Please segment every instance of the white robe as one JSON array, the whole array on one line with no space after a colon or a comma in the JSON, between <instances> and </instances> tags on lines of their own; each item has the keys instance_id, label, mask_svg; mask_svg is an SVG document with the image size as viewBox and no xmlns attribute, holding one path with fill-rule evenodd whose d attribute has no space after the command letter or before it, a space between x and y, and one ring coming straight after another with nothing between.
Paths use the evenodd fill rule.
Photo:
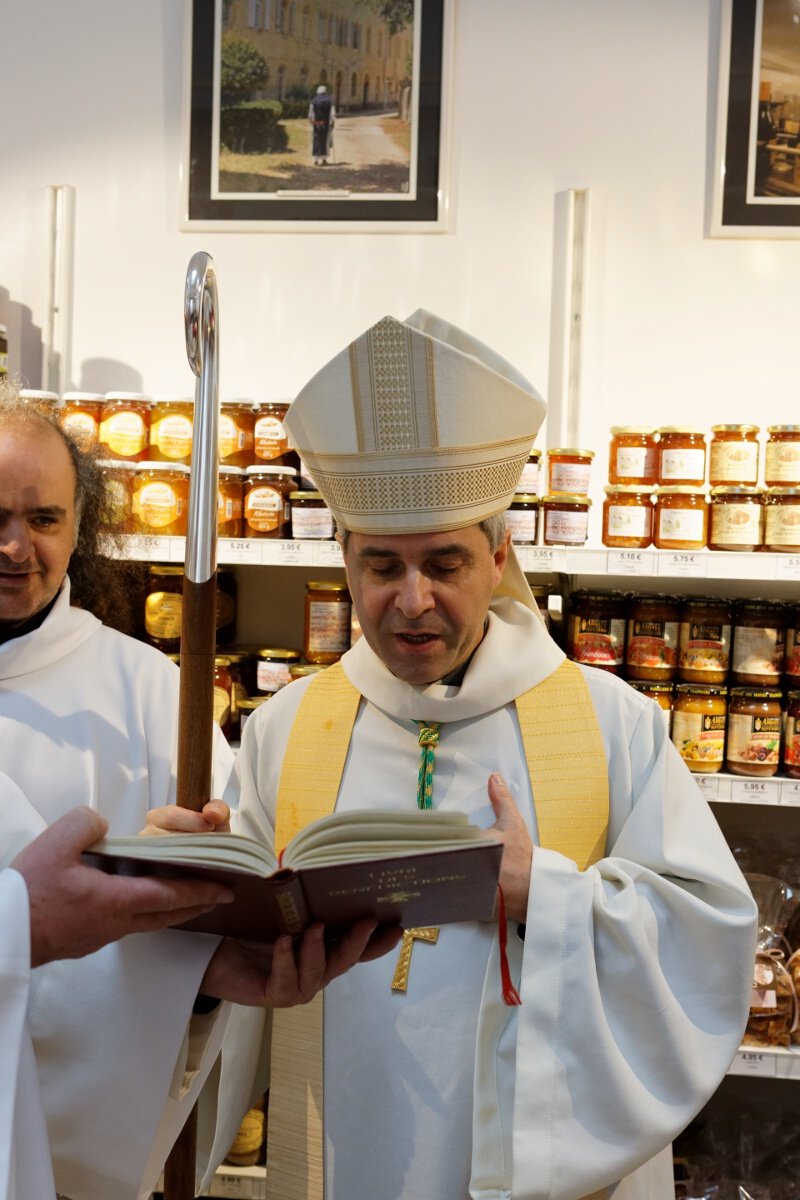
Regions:
<instances>
[{"instance_id":1,"label":"white robe","mask_svg":"<svg viewBox=\"0 0 800 1200\"><path fill-rule=\"evenodd\" d=\"M445 926L436 945L418 944L413 951L408 993L391 993L396 954L356 968L328 986L325 999L326 1200L417 1200L424 1195L443 1200L571 1200L621 1180L616 1196L667 1200L673 1195L668 1145L716 1088L737 1049L748 1009L755 931L755 905L710 810L670 741L658 706L607 673L584 670L604 740L610 786L610 824L606 857L584 872L557 852L535 848L525 938L509 925L509 955L523 1005L507 1008L501 998L497 929L490 923ZM443 721L432 786L434 807L462 810L484 828L495 821L486 791L489 773L502 772L536 843L536 817L513 699L554 671L564 657L532 612L509 600L495 601L488 631L459 689L437 684L420 689L395 679L361 639L341 661L362 696L337 802L338 810L379 806L404 810L415 804L419 749L414 719ZM248 722L237 766L241 779L242 831L271 841L282 752L306 681L284 688ZM211 1161L223 1155L252 1085L246 1037L233 1024L223 1049L219 1129Z\"/></svg>"},{"instance_id":2,"label":"white robe","mask_svg":"<svg viewBox=\"0 0 800 1200\"><path fill-rule=\"evenodd\" d=\"M217 940L207 936L171 931L131 936L84 959L53 962L33 972L28 1022L38 1069L57 1190L76 1200L127 1200L151 1192L163 1162L217 1054L230 1006L222 1005L212 1015L189 1020L194 999ZM12 778L47 825L76 804L89 804L109 821L111 834L134 834L141 829L148 808L174 801L179 672L161 652L105 627L90 614L70 606L68 580L41 628L0 646L0 771ZM220 735L215 747L215 794L222 794L234 756ZM0 826L0 853L4 846L5 830Z\"/></svg>"}]
</instances>

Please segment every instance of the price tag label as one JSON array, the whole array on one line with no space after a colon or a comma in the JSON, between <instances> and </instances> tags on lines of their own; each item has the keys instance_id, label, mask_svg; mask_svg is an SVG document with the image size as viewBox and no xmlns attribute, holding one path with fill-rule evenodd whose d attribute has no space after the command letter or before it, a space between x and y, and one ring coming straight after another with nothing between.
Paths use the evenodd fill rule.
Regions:
<instances>
[{"instance_id":1,"label":"price tag label","mask_svg":"<svg viewBox=\"0 0 800 1200\"><path fill-rule=\"evenodd\" d=\"M694 776L696 782L705 799L709 801L718 799L720 779L715 775L703 775L699 774Z\"/></svg>"},{"instance_id":2,"label":"price tag label","mask_svg":"<svg viewBox=\"0 0 800 1200\"><path fill-rule=\"evenodd\" d=\"M277 547L277 562L281 565L296 565L310 561L310 552L307 548L307 543L302 540L282 539L273 544Z\"/></svg>"},{"instance_id":3,"label":"price tag label","mask_svg":"<svg viewBox=\"0 0 800 1200\"><path fill-rule=\"evenodd\" d=\"M556 557L554 548L548 547L531 547L524 550L524 558L526 565L526 569L532 572L552 572L556 570L555 561Z\"/></svg>"},{"instance_id":4,"label":"price tag label","mask_svg":"<svg viewBox=\"0 0 800 1200\"><path fill-rule=\"evenodd\" d=\"M659 575L675 577L707 577L707 556L701 552L664 551L659 558Z\"/></svg>"},{"instance_id":5,"label":"price tag label","mask_svg":"<svg viewBox=\"0 0 800 1200\"><path fill-rule=\"evenodd\" d=\"M800 780L791 780L783 779L780 785L780 802L782 805L795 806L800 806Z\"/></svg>"},{"instance_id":6,"label":"price tag label","mask_svg":"<svg viewBox=\"0 0 800 1200\"><path fill-rule=\"evenodd\" d=\"M651 553L639 550L609 550L607 557L607 570L609 574L646 576L653 573L653 557Z\"/></svg>"},{"instance_id":7,"label":"price tag label","mask_svg":"<svg viewBox=\"0 0 800 1200\"><path fill-rule=\"evenodd\" d=\"M778 803L777 788L768 780L744 780L740 779L731 782L731 798L733 802L742 803L761 804Z\"/></svg>"},{"instance_id":8,"label":"price tag label","mask_svg":"<svg viewBox=\"0 0 800 1200\"><path fill-rule=\"evenodd\" d=\"M327 566L342 567L344 561L341 547L338 542L332 540L328 541L319 541L317 548L318 554L318 564Z\"/></svg>"},{"instance_id":9,"label":"price tag label","mask_svg":"<svg viewBox=\"0 0 800 1200\"><path fill-rule=\"evenodd\" d=\"M767 1052L743 1049L738 1051L730 1070L730 1074L747 1074L767 1076L775 1076L777 1072L777 1060L775 1055Z\"/></svg>"},{"instance_id":10,"label":"price tag label","mask_svg":"<svg viewBox=\"0 0 800 1200\"><path fill-rule=\"evenodd\" d=\"M776 557L775 580L800 580L800 555L782 555L778 554Z\"/></svg>"},{"instance_id":11,"label":"price tag label","mask_svg":"<svg viewBox=\"0 0 800 1200\"><path fill-rule=\"evenodd\" d=\"M168 536L146 535L134 535L129 539L128 548L130 557L147 561L171 561L172 543L174 539Z\"/></svg>"},{"instance_id":12,"label":"price tag label","mask_svg":"<svg viewBox=\"0 0 800 1200\"><path fill-rule=\"evenodd\" d=\"M218 561L226 563L240 563L261 564L263 544L257 539L218 539Z\"/></svg>"}]
</instances>

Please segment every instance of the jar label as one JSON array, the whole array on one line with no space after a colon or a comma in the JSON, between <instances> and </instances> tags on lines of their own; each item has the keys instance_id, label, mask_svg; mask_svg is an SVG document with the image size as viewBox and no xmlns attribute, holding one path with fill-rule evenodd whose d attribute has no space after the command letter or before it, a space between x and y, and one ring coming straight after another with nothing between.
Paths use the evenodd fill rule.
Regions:
<instances>
[{"instance_id":1,"label":"jar label","mask_svg":"<svg viewBox=\"0 0 800 1200\"><path fill-rule=\"evenodd\" d=\"M283 521L284 499L280 492L268 486L258 486L252 487L245 498L244 509L246 522L251 528L260 532L268 532L279 528Z\"/></svg>"},{"instance_id":2,"label":"jar label","mask_svg":"<svg viewBox=\"0 0 800 1200\"><path fill-rule=\"evenodd\" d=\"M538 460L535 462L526 461L517 485L517 491L533 494L538 494L540 475L540 464Z\"/></svg>"},{"instance_id":3,"label":"jar label","mask_svg":"<svg viewBox=\"0 0 800 1200\"><path fill-rule=\"evenodd\" d=\"M750 675L779 677L783 668L785 644L783 630L767 627L753 627L740 625L735 627L731 667L734 672Z\"/></svg>"},{"instance_id":4,"label":"jar label","mask_svg":"<svg viewBox=\"0 0 800 1200\"><path fill-rule=\"evenodd\" d=\"M192 446L193 424L190 418L180 415L168 415L155 421L151 426L151 443L169 460L177 460L187 458L191 455Z\"/></svg>"},{"instance_id":5,"label":"jar label","mask_svg":"<svg viewBox=\"0 0 800 1200\"><path fill-rule=\"evenodd\" d=\"M170 484L158 481L145 484L134 493L133 502L133 512L138 518L141 525L147 529L162 529L178 520L183 511L183 502Z\"/></svg>"},{"instance_id":6,"label":"jar label","mask_svg":"<svg viewBox=\"0 0 800 1200\"><path fill-rule=\"evenodd\" d=\"M259 1152L264 1136L265 1128L265 1114L259 1110L250 1110L243 1119L236 1137L229 1150L229 1154L241 1155Z\"/></svg>"},{"instance_id":7,"label":"jar label","mask_svg":"<svg viewBox=\"0 0 800 1200\"><path fill-rule=\"evenodd\" d=\"M292 529L292 537L296 539L328 539L333 537L333 515L327 507L321 508L304 508L292 505L291 519Z\"/></svg>"},{"instance_id":8,"label":"jar label","mask_svg":"<svg viewBox=\"0 0 800 1200\"><path fill-rule=\"evenodd\" d=\"M78 443L83 448L91 446L98 442L99 432L99 420L90 413L77 411L65 414L62 420L62 426Z\"/></svg>"},{"instance_id":9,"label":"jar label","mask_svg":"<svg viewBox=\"0 0 800 1200\"><path fill-rule=\"evenodd\" d=\"M800 766L800 719L793 716L788 716L786 722L785 737L784 760L786 764L794 766Z\"/></svg>"},{"instance_id":10,"label":"jar label","mask_svg":"<svg viewBox=\"0 0 800 1200\"><path fill-rule=\"evenodd\" d=\"M285 453L288 449L288 441L282 421L274 417L259 417L255 422L254 432L256 457L266 460L275 458Z\"/></svg>"},{"instance_id":11,"label":"jar label","mask_svg":"<svg viewBox=\"0 0 800 1200\"><path fill-rule=\"evenodd\" d=\"M625 618L585 618L575 615L571 617L570 656L577 662L590 665L617 666L623 664L625 639Z\"/></svg>"},{"instance_id":12,"label":"jar label","mask_svg":"<svg viewBox=\"0 0 800 1200\"><path fill-rule=\"evenodd\" d=\"M675 449L663 448L661 452L660 477L662 481L685 480L702 484L705 479L705 449Z\"/></svg>"},{"instance_id":13,"label":"jar label","mask_svg":"<svg viewBox=\"0 0 800 1200\"><path fill-rule=\"evenodd\" d=\"M506 529L511 532L513 542L517 545L536 545L538 530L538 509L522 510L515 510L507 509L505 515Z\"/></svg>"},{"instance_id":14,"label":"jar label","mask_svg":"<svg viewBox=\"0 0 800 1200\"><path fill-rule=\"evenodd\" d=\"M222 413L219 418L218 435L219 458L223 461L244 449L247 443L247 431L238 425L230 415Z\"/></svg>"},{"instance_id":15,"label":"jar label","mask_svg":"<svg viewBox=\"0 0 800 1200\"><path fill-rule=\"evenodd\" d=\"M650 537L651 530L652 507L648 502L647 506L621 505L610 504L607 509L607 533L612 536L645 539Z\"/></svg>"},{"instance_id":16,"label":"jar label","mask_svg":"<svg viewBox=\"0 0 800 1200\"><path fill-rule=\"evenodd\" d=\"M167 640L179 639L181 635L182 595L178 592L153 592L145 598L145 617L144 621L146 632L152 637Z\"/></svg>"},{"instance_id":17,"label":"jar label","mask_svg":"<svg viewBox=\"0 0 800 1200\"><path fill-rule=\"evenodd\" d=\"M618 447L616 455L616 474L619 480L627 479L633 483L654 481L657 473L656 452L655 446L649 447Z\"/></svg>"},{"instance_id":18,"label":"jar label","mask_svg":"<svg viewBox=\"0 0 800 1200\"><path fill-rule=\"evenodd\" d=\"M219 726L223 726L229 721L231 710L231 698L228 690L215 684L213 691L213 714L214 720Z\"/></svg>"},{"instance_id":19,"label":"jar label","mask_svg":"<svg viewBox=\"0 0 800 1200\"><path fill-rule=\"evenodd\" d=\"M769 502L766 507L766 520L765 543L769 545L800 546L800 505Z\"/></svg>"},{"instance_id":20,"label":"jar label","mask_svg":"<svg viewBox=\"0 0 800 1200\"><path fill-rule=\"evenodd\" d=\"M677 653L679 630L679 622L628 620L628 643L625 661L630 665L644 667L673 667L677 665Z\"/></svg>"},{"instance_id":21,"label":"jar label","mask_svg":"<svg viewBox=\"0 0 800 1200\"><path fill-rule=\"evenodd\" d=\"M549 491L558 493L586 494L589 488L591 464L584 464L551 462L550 467L550 482Z\"/></svg>"},{"instance_id":22,"label":"jar label","mask_svg":"<svg viewBox=\"0 0 800 1200\"><path fill-rule=\"evenodd\" d=\"M743 441L711 440L709 476L711 481L731 482L743 485L755 485L758 477L758 464L759 448L757 442Z\"/></svg>"},{"instance_id":23,"label":"jar label","mask_svg":"<svg viewBox=\"0 0 800 1200\"><path fill-rule=\"evenodd\" d=\"M561 511L549 509L545 511L545 541L550 542L568 544L582 544L586 541L588 530L588 511L584 512Z\"/></svg>"},{"instance_id":24,"label":"jar label","mask_svg":"<svg viewBox=\"0 0 800 1200\"><path fill-rule=\"evenodd\" d=\"M279 690L290 682L289 665L281 662L259 661L257 665L257 686L260 692L275 692Z\"/></svg>"},{"instance_id":25,"label":"jar label","mask_svg":"<svg viewBox=\"0 0 800 1200\"><path fill-rule=\"evenodd\" d=\"M658 541L663 542L689 542L702 544L704 540L705 514L703 509L662 508L659 513L659 524Z\"/></svg>"},{"instance_id":26,"label":"jar label","mask_svg":"<svg viewBox=\"0 0 800 1200\"><path fill-rule=\"evenodd\" d=\"M680 622L678 666L683 669L699 671L727 672L729 667L731 632L731 625L708 623Z\"/></svg>"},{"instance_id":27,"label":"jar label","mask_svg":"<svg viewBox=\"0 0 800 1200\"><path fill-rule=\"evenodd\" d=\"M99 440L108 446L110 450L122 457L133 457L143 451L147 443L147 429L143 417L136 413L123 411L110 414L101 422Z\"/></svg>"},{"instance_id":28,"label":"jar label","mask_svg":"<svg viewBox=\"0 0 800 1200\"><path fill-rule=\"evenodd\" d=\"M800 484L800 442L777 442L769 441L766 446L765 479L768 485L784 483L789 484Z\"/></svg>"},{"instance_id":29,"label":"jar label","mask_svg":"<svg viewBox=\"0 0 800 1200\"><path fill-rule=\"evenodd\" d=\"M343 653L349 646L351 615L351 604L339 601L334 602L312 601L308 605L308 637L307 652L316 653Z\"/></svg>"},{"instance_id":30,"label":"jar label","mask_svg":"<svg viewBox=\"0 0 800 1200\"><path fill-rule=\"evenodd\" d=\"M673 714L672 739L686 763L722 763L724 758L724 748L726 719L725 714L712 714L681 711L676 707Z\"/></svg>"},{"instance_id":31,"label":"jar label","mask_svg":"<svg viewBox=\"0 0 800 1200\"><path fill-rule=\"evenodd\" d=\"M779 758L781 727L781 716L748 715L732 713L729 717L728 726L728 742L727 757L735 762L778 764Z\"/></svg>"},{"instance_id":32,"label":"jar label","mask_svg":"<svg viewBox=\"0 0 800 1200\"><path fill-rule=\"evenodd\" d=\"M750 503L722 503L718 501L712 503L710 512L711 528L710 542L722 545L741 545L756 546L761 544L762 534L762 518L763 510L760 504Z\"/></svg>"}]
</instances>

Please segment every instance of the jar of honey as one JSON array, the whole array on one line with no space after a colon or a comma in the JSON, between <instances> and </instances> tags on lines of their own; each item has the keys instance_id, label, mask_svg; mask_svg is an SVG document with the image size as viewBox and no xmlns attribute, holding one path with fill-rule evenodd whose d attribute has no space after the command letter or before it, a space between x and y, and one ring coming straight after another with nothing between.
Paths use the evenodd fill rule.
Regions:
<instances>
[{"instance_id":1,"label":"jar of honey","mask_svg":"<svg viewBox=\"0 0 800 1200\"><path fill-rule=\"evenodd\" d=\"M613 485L639 486L645 488L651 487L656 484L658 477L657 445L655 431L651 428L635 426L616 426L611 428L611 440L609 450L609 483Z\"/></svg>"},{"instance_id":2,"label":"jar of honey","mask_svg":"<svg viewBox=\"0 0 800 1200\"><path fill-rule=\"evenodd\" d=\"M334 535L334 522L333 515L319 492L310 490L294 490L289 493L291 512L291 537L295 539L332 539Z\"/></svg>"},{"instance_id":3,"label":"jar of honey","mask_svg":"<svg viewBox=\"0 0 800 1200\"><path fill-rule=\"evenodd\" d=\"M710 550L727 551L754 551L762 549L764 533L764 490L756 487L727 485L712 488L710 494L709 533L708 545Z\"/></svg>"},{"instance_id":4,"label":"jar of honey","mask_svg":"<svg viewBox=\"0 0 800 1200\"><path fill-rule=\"evenodd\" d=\"M674 685L670 683L660 683L652 681L638 680L629 680L629 686L641 694L646 696L654 701L662 711L668 732L671 733L673 705Z\"/></svg>"},{"instance_id":5,"label":"jar of honey","mask_svg":"<svg viewBox=\"0 0 800 1200\"><path fill-rule=\"evenodd\" d=\"M702 430L687 426L664 426L659 429L658 456L658 482L662 485L702 488L705 482L706 470L706 441Z\"/></svg>"},{"instance_id":6,"label":"jar of honey","mask_svg":"<svg viewBox=\"0 0 800 1200\"><path fill-rule=\"evenodd\" d=\"M800 487L789 487L784 486L768 488L765 501L765 517L764 550L774 553L800 553Z\"/></svg>"},{"instance_id":7,"label":"jar of honey","mask_svg":"<svg viewBox=\"0 0 800 1200\"><path fill-rule=\"evenodd\" d=\"M144 628L148 641L167 653L178 653L180 648L182 613L182 599L184 568L179 566L152 564L148 571L148 584L144 608Z\"/></svg>"},{"instance_id":8,"label":"jar of honey","mask_svg":"<svg viewBox=\"0 0 800 1200\"><path fill-rule=\"evenodd\" d=\"M133 527L136 532L144 534L186 536L188 514L189 469L186 465L164 462L145 462L138 465L133 485L132 504Z\"/></svg>"},{"instance_id":9,"label":"jar of honey","mask_svg":"<svg viewBox=\"0 0 800 1200\"><path fill-rule=\"evenodd\" d=\"M289 494L294 488L295 470L290 467L259 464L247 468L243 495L244 533L247 538L281 538L289 536L291 512Z\"/></svg>"},{"instance_id":10,"label":"jar of honey","mask_svg":"<svg viewBox=\"0 0 800 1200\"><path fill-rule=\"evenodd\" d=\"M541 503L543 515L543 541L546 546L567 545L581 545L586 542L588 535L589 512L592 502L587 496L574 494L548 494L543 497Z\"/></svg>"},{"instance_id":11,"label":"jar of honey","mask_svg":"<svg viewBox=\"0 0 800 1200\"><path fill-rule=\"evenodd\" d=\"M219 725L224 736L229 739L231 735L232 685L230 670L230 660L225 656L215 656L214 663L213 708L214 721Z\"/></svg>"},{"instance_id":12,"label":"jar of honey","mask_svg":"<svg viewBox=\"0 0 800 1200\"><path fill-rule=\"evenodd\" d=\"M602 541L605 546L627 548L646 548L652 544L653 518L652 489L639 485L611 484L604 489L606 497L603 508L603 522Z\"/></svg>"},{"instance_id":13,"label":"jar of honey","mask_svg":"<svg viewBox=\"0 0 800 1200\"><path fill-rule=\"evenodd\" d=\"M725 687L680 683L675 688L671 738L688 768L694 773L717 773L723 767L726 726L727 702Z\"/></svg>"},{"instance_id":14,"label":"jar of honey","mask_svg":"<svg viewBox=\"0 0 800 1200\"><path fill-rule=\"evenodd\" d=\"M255 462L263 461L275 465L287 462L287 457L290 453L287 433L283 423L289 407L288 403L281 402L260 403L255 416L254 431L254 448Z\"/></svg>"},{"instance_id":15,"label":"jar of honey","mask_svg":"<svg viewBox=\"0 0 800 1200\"><path fill-rule=\"evenodd\" d=\"M107 392L104 399L98 438L100 444L105 446L105 457L137 461L144 461L148 456L148 443L152 402L150 398L137 393Z\"/></svg>"},{"instance_id":16,"label":"jar of honey","mask_svg":"<svg viewBox=\"0 0 800 1200\"><path fill-rule=\"evenodd\" d=\"M308 662L329 665L339 660L350 645L351 599L347 584L330 580L320 581L309 581L306 585L304 613L304 640L303 653Z\"/></svg>"},{"instance_id":17,"label":"jar of honey","mask_svg":"<svg viewBox=\"0 0 800 1200\"><path fill-rule=\"evenodd\" d=\"M770 777L776 774L780 761L782 715L781 710L781 693L775 690L734 687L730 692L727 745L725 763L726 770L733 774L760 777Z\"/></svg>"},{"instance_id":18,"label":"jar of honey","mask_svg":"<svg viewBox=\"0 0 800 1200\"><path fill-rule=\"evenodd\" d=\"M134 532L133 508L133 493L137 470L137 464L119 460L98 460L97 464L104 477L106 492L106 500L109 524L118 533L129 534Z\"/></svg>"},{"instance_id":19,"label":"jar of honey","mask_svg":"<svg viewBox=\"0 0 800 1200\"><path fill-rule=\"evenodd\" d=\"M228 466L246 468L255 462L254 446L254 432L257 406L253 401L245 399L222 400L220 407L218 434L219 458L221 464Z\"/></svg>"},{"instance_id":20,"label":"jar of honey","mask_svg":"<svg viewBox=\"0 0 800 1200\"><path fill-rule=\"evenodd\" d=\"M516 545L536 545L538 537L539 513L539 498L536 494L519 492L514 495L505 515L506 529L511 532L512 542Z\"/></svg>"},{"instance_id":21,"label":"jar of honey","mask_svg":"<svg viewBox=\"0 0 800 1200\"><path fill-rule=\"evenodd\" d=\"M104 395L90 392L65 392L61 398L60 419L63 428L69 433L82 449L89 449L97 445L104 402Z\"/></svg>"},{"instance_id":22,"label":"jar of honey","mask_svg":"<svg viewBox=\"0 0 800 1200\"><path fill-rule=\"evenodd\" d=\"M677 600L667 595L640 595L631 598L628 615L625 660L627 676L632 679L666 682L674 681L677 671L677 664L680 622L680 607Z\"/></svg>"},{"instance_id":23,"label":"jar of honey","mask_svg":"<svg viewBox=\"0 0 800 1200\"><path fill-rule=\"evenodd\" d=\"M684 682L707 685L720 685L726 682L730 664L732 625L732 605L722 598L689 597L681 605L678 656L678 678Z\"/></svg>"},{"instance_id":24,"label":"jar of honey","mask_svg":"<svg viewBox=\"0 0 800 1200\"><path fill-rule=\"evenodd\" d=\"M800 690L790 690L787 696L787 708L785 726L783 761L787 775L795 779L800 778Z\"/></svg>"},{"instance_id":25,"label":"jar of honey","mask_svg":"<svg viewBox=\"0 0 800 1200\"><path fill-rule=\"evenodd\" d=\"M219 537L239 538L242 532L243 506L244 470L238 467L220 465L218 479L217 533Z\"/></svg>"},{"instance_id":26,"label":"jar of honey","mask_svg":"<svg viewBox=\"0 0 800 1200\"><path fill-rule=\"evenodd\" d=\"M746 599L735 602L731 660L731 678L734 685L767 688L779 685L784 663L787 614L785 607L779 602L761 599Z\"/></svg>"},{"instance_id":27,"label":"jar of honey","mask_svg":"<svg viewBox=\"0 0 800 1200\"><path fill-rule=\"evenodd\" d=\"M592 461L594 457L594 451L590 450L567 448L555 448L548 451L548 492L554 494L566 494L584 496L588 494Z\"/></svg>"},{"instance_id":28,"label":"jar of honey","mask_svg":"<svg viewBox=\"0 0 800 1200\"><path fill-rule=\"evenodd\" d=\"M765 483L769 488L783 486L800 487L800 425L793 425L774 425L768 427L768 439L765 449Z\"/></svg>"},{"instance_id":29,"label":"jar of honey","mask_svg":"<svg viewBox=\"0 0 800 1200\"><path fill-rule=\"evenodd\" d=\"M759 465L759 444L758 439L759 427L755 425L732 425L723 424L712 426L712 435L709 457L709 484L713 487L730 484L738 487L745 486L754 486L758 483Z\"/></svg>"},{"instance_id":30,"label":"jar of honey","mask_svg":"<svg viewBox=\"0 0 800 1200\"><path fill-rule=\"evenodd\" d=\"M708 505L704 492L693 487L680 485L669 485L657 487L654 522L654 545L660 549L694 551L704 548L707 540L708 518Z\"/></svg>"},{"instance_id":31,"label":"jar of honey","mask_svg":"<svg viewBox=\"0 0 800 1200\"><path fill-rule=\"evenodd\" d=\"M599 667L611 673L620 674L624 660L627 604L624 595L619 592L601 592L582 590L572 594L567 625L567 656L575 662Z\"/></svg>"},{"instance_id":32,"label":"jar of honey","mask_svg":"<svg viewBox=\"0 0 800 1200\"><path fill-rule=\"evenodd\" d=\"M191 461L194 413L194 400L186 398L157 398L152 405L149 435L149 460L154 461L164 461L188 465Z\"/></svg>"},{"instance_id":33,"label":"jar of honey","mask_svg":"<svg viewBox=\"0 0 800 1200\"><path fill-rule=\"evenodd\" d=\"M532 448L527 459L516 487L519 493L538 494L540 485L540 473L542 450L537 448Z\"/></svg>"},{"instance_id":34,"label":"jar of honey","mask_svg":"<svg viewBox=\"0 0 800 1200\"><path fill-rule=\"evenodd\" d=\"M257 652L256 682L259 693L273 693L285 686L291 681L290 668L300 662L301 654L298 649L286 647L264 647Z\"/></svg>"}]
</instances>

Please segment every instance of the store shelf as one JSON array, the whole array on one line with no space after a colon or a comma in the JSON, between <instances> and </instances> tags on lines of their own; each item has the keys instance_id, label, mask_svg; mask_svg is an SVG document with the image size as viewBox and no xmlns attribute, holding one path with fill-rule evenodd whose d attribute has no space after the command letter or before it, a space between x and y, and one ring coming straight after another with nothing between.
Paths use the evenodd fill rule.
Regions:
<instances>
[{"instance_id":1,"label":"store shelf","mask_svg":"<svg viewBox=\"0 0 800 1200\"><path fill-rule=\"evenodd\" d=\"M223 1163L218 1169L213 1179L201 1194L201 1199L226 1197L238 1200L266 1200L266 1170L265 1166L235 1167ZM163 1179L159 1184L159 1189L163 1188Z\"/></svg>"},{"instance_id":2,"label":"store shelf","mask_svg":"<svg viewBox=\"0 0 800 1200\"><path fill-rule=\"evenodd\" d=\"M777 1047L773 1048L754 1046L741 1046L728 1070L728 1075L754 1075L773 1078L800 1080L800 1046L787 1049Z\"/></svg>"},{"instance_id":3,"label":"store shelf","mask_svg":"<svg viewBox=\"0 0 800 1200\"><path fill-rule=\"evenodd\" d=\"M695 774L694 778L705 798L710 802L792 807L800 807L800 780L781 776L763 779L733 775L720 772L715 774Z\"/></svg>"}]
</instances>

